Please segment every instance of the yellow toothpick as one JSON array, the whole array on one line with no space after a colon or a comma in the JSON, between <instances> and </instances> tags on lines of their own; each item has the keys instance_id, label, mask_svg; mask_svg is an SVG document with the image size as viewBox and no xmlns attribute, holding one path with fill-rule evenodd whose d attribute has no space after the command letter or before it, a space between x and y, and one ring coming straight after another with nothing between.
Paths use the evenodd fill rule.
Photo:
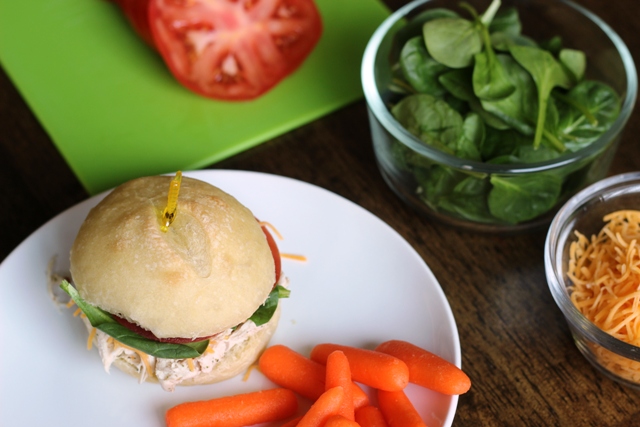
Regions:
<instances>
[{"instance_id":1,"label":"yellow toothpick","mask_svg":"<svg viewBox=\"0 0 640 427\"><path fill-rule=\"evenodd\" d=\"M177 214L177 205L182 175L181 171L177 171L176 175L171 181L169 188L167 205L162 214L161 221L161 230L166 233L174 220Z\"/></svg>"}]
</instances>

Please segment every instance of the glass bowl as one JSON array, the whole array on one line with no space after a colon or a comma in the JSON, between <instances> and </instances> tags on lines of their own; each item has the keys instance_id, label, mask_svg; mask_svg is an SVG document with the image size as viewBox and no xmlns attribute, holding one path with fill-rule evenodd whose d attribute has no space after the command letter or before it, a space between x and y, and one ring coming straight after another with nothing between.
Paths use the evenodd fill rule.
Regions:
<instances>
[{"instance_id":1,"label":"glass bowl","mask_svg":"<svg viewBox=\"0 0 640 427\"><path fill-rule=\"evenodd\" d=\"M640 173L634 172L611 177L595 183L574 195L557 213L549 228L544 249L544 258L547 281L552 295L567 321L576 346L587 360L607 376L618 382L636 389L640 389L640 348L611 335L590 321L572 301L571 296L575 285L568 273L572 254L572 244L578 240L576 230L588 239L598 234L605 224L603 217L610 213L621 210L633 210L640 211Z\"/></svg>"},{"instance_id":2,"label":"glass bowl","mask_svg":"<svg viewBox=\"0 0 640 427\"><path fill-rule=\"evenodd\" d=\"M522 163L492 163L462 159L423 142L408 131L396 120L389 108L400 100L398 90L391 90L396 75L392 68L405 41L421 32L421 26L410 25L411 19L428 9L439 8L451 9L465 16L455 2L443 0L416 0L399 9L381 24L372 36L365 50L361 70L362 83L368 109L371 134L378 167L385 181L400 198L421 213L451 225L474 231L499 232L514 232L547 226L560 206L577 191L605 177L618 145L621 133L632 111L637 96L637 78L635 66L627 47L615 32L598 17L572 2L561 0L505 0L500 8L517 7L522 25L522 33L536 40L548 40L560 36L564 46L583 51L587 59L586 78L608 84L620 97L619 115L607 130L587 147L574 151L568 151L550 160ZM528 183L540 179L540 175L555 176L552 191L540 190L523 184L524 194L511 191L510 183ZM484 11L488 2L471 2L477 11ZM543 198L542 207L536 204L539 197ZM531 202L522 196L529 191Z\"/></svg>"}]
</instances>

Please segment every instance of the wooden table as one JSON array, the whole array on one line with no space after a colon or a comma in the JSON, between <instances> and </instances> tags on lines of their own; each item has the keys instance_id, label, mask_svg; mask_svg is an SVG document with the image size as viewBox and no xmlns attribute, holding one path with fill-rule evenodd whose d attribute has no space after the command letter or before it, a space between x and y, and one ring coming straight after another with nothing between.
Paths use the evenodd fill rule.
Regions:
<instances>
[{"instance_id":1,"label":"wooden table","mask_svg":"<svg viewBox=\"0 0 640 427\"><path fill-rule=\"evenodd\" d=\"M473 380L472 390L460 398L454 426L640 426L640 395L611 381L594 370L574 346L567 327L548 290L543 267L543 232L508 237L464 232L421 218L400 202L383 181L375 165L364 100L353 104L241 154L215 164L211 168L259 171L290 177L323 187L359 204L392 226L416 249L433 271L448 298L457 322L462 348L463 368ZM4 259L19 243L51 217L84 199L87 195L5 73L0 72L0 260ZM600 16L616 30L629 47L636 59L640 58L640 39L636 20L638 11L635 0L579 0L581 4ZM636 109L629 123L611 170L611 174L640 170L640 158L636 137L640 132L640 110ZM406 2L400 0L386 1L394 9Z\"/></svg>"}]
</instances>

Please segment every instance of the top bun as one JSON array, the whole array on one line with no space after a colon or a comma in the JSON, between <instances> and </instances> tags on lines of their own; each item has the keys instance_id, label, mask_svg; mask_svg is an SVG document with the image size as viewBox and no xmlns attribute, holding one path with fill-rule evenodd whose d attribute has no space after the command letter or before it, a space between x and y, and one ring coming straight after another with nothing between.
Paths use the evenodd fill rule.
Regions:
<instances>
[{"instance_id":1,"label":"top bun","mask_svg":"<svg viewBox=\"0 0 640 427\"><path fill-rule=\"evenodd\" d=\"M243 322L266 300L275 282L275 267L273 257L265 236L258 222L251 212L234 198L210 184L186 177L182 178L175 220L166 233L160 230L160 219L166 204L171 177L157 176L136 179L119 186L90 211L77 236L70 253L71 272L75 286L86 301L151 331L158 338L194 338L210 336Z\"/></svg>"}]
</instances>

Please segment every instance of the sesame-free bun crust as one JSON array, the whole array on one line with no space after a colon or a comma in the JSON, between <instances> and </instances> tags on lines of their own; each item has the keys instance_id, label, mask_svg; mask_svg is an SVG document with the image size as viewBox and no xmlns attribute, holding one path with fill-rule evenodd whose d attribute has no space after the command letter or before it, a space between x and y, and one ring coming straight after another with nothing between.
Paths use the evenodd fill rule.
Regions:
<instances>
[{"instance_id":1,"label":"sesame-free bun crust","mask_svg":"<svg viewBox=\"0 0 640 427\"><path fill-rule=\"evenodd\" d=\"M234 198L210 184L186 177L182 178L178 202L177 216L166 233L160 230L160 217L166 205L171 177L156 176L136 179L119 186L91 210L81 227L71 250L70 259L73 282L82 297L90 303L139 325L161 338L177 337L190 338L210 336L245 321L266 299L275 281L274 261L263 231L252 213Z\"/></svg>"}]
</instances>

